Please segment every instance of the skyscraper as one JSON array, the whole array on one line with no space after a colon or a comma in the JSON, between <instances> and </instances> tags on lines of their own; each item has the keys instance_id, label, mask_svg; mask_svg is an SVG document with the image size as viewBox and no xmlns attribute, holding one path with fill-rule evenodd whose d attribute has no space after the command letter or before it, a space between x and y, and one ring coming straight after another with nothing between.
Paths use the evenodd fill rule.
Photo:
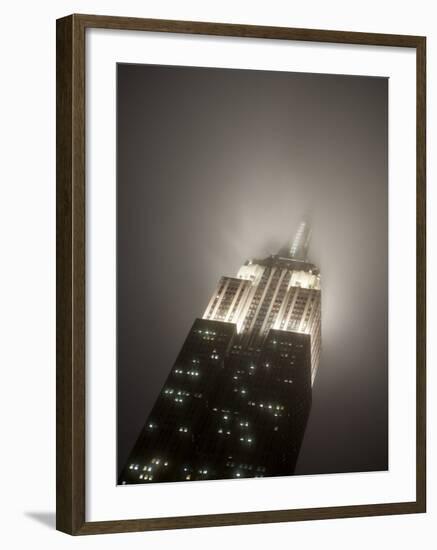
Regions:
<instances>
[{"instance_id":1,"label":"skyscraper","mask_svg":"<svg viewBox=\"0 0 437 550\"><path fill-rule=\"evenodd\" d=\"M294 473L311 406L312 388L319 364L321 337L321 305L320 274L318 268L307 260L311 229L307 222L302 222L290 247L266 258L247 260L235 277L222 276L201 319L196 319L139 437L119 478L121 484L289 475Z\"/></svg>"}]
</instances>

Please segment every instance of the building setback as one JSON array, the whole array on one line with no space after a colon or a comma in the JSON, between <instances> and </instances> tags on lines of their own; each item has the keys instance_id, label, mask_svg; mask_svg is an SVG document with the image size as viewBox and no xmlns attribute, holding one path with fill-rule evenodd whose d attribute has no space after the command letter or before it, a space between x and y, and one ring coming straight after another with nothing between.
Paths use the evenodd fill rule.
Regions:
<instances>
[{"instance_id":1,"label":"building setback","mask_svg":"<svg viewBox=\"0 0 437 550\"><path fill-rule=\"evenodd\" d=\"M316 266L306 260L311 232L308 223L302 222L289 249L260 260L249 260L240 269L235 277L221 277L202 318L196 319L190 331L119 478L121 484L293 475L311 407L312 388L319 364L321 337L321 306L320 273Z\"/></svg>"}]
</instances>

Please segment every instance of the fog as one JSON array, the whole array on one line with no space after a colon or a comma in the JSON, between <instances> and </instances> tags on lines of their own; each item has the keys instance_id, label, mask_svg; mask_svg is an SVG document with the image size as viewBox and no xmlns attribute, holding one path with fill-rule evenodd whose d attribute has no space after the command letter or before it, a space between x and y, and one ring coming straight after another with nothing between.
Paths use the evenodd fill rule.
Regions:
<instances>
[{"instance_id":1,"label":"fog","mask_svg":"<svg viewBox=\"0 0 437 550\"><path fill-rule=\"evenodd\" d=\"M388 273L387 102L388 80L383 78L322 75L217 69L179 68L139 65L118 65L118 167L118 466L122 467L195 318L201 316L221 275L234 275L245 259L269 255L291 240L301 218L310 217L313 231L309 259L320 267L322 280L322 360L313 389L313 405L296 473L303 474L387 469L387 349Z\"/></svg>"}]
</instances>

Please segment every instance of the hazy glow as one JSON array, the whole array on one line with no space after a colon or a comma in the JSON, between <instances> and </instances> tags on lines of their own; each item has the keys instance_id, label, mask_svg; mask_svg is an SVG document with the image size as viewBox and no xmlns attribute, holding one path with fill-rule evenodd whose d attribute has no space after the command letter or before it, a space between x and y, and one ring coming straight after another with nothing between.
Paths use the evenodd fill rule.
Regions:
<instances>
[{"instance_id":1,"label":"hazy glow","mask_svg":"<svg viewBox=\"0 0 437 550\"><path fill-rule=\"evenodd\" d=\"M119 425L120 464L124 464L145 418L153 405L194 318L202 315L221 274L232 275L245 258L262 258L282 248L291 249L288 240L302 216L308 213L312 229L310 259L321 268L323 279L322 362L313 389L313 406L303 447L299 473L377 468L387 464L387 157L388 79L353 76L235 71L126 65L119 67L118 229ZM326 432L330 432L330 453L325 452Z\"/></svg>"}]
</instances>

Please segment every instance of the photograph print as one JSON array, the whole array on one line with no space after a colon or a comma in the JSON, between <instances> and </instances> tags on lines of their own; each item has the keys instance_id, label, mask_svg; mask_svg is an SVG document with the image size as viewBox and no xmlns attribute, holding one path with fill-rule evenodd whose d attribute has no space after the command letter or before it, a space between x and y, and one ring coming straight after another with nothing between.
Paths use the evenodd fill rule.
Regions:
<instances>
[{"instance_id":1,"label":"photograph print","mask_svg":"<svg viewBox=\"0 0 437 550\"><path fill-rule=\"evenodd\" d=\"M135 64L117 64L117 483L121 485L346 473L388 470L388 79L379 77Z\"/></svg>"}]
</instances>

